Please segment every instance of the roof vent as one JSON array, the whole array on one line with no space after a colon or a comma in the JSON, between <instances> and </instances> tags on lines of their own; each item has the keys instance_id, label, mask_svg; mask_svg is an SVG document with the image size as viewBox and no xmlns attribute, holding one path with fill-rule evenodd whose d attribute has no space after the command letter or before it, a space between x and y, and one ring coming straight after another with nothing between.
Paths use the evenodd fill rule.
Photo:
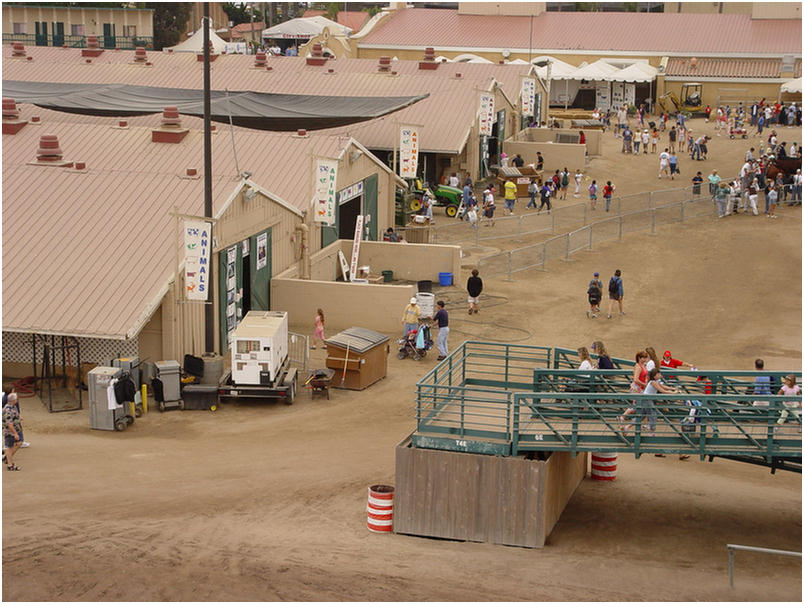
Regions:
<instances>
[{"instance_id":1,"label":"roof vent","mask_svg":"<svg viewBox=\"0 0 804 604\"><path fill-rule=\"evenodd\" d=\"M379 72L389 72L391 69L391 58L388 56L381 56L379 60L378 69Z\"/></svg>"},{"instance_id":2,"label":"roof vent","mask_svg":"<svg viewBox=\"0 0 804 604\"><path fill-rule=\"evenodd\" d=\"M24 45L22 42L12 42L12 57L25 57L26 53Z\"/></svg>"},{"instance_id":3,"label":"roof vent","mask_svg":"<svg viewBox=\"0 0 804 604\"><path fill-rule=\"evenodd\" d=\"M398 72L394 70L393 69L390 73L391 76L395 76L398 75Z\"/></svg>"},{"instance_id":4,"label":"roof vent","mask_svg":"<svg viewBox=\"0 0 804 604\"><path fill-rule=\"evenodd\" d=\"M455 74L455 78L457 79L461 79L462 77L462 73L460 72L456 72Z\"/></svg>"},{"instance_id":5,"label":"roof vent","mask_svg":"<svg viewBox=\"0 0 804 604\"><path fill-rule=\"evenodd\" d=\"M74 169L77 171L86 171L87 167L86 166L86 162L80 161L76 161L74 164Z\"/></svg>"},{"instance_id":6,"label":"roof vent","mask_svg":"<svg viewBox=\"0 0 804 604\"><path fill-rule=\"evenodd\" d=\"M82 57L98 57L103 53L103 49L100 48L100 46L97 35L91 35L87 37L87 47L82 50Z\"/></svg>"},{"instance_id":7,"label":"roof vent","mask_svg":"<svg viewBox=\"0 0 804 604\"><path fill-rule=\"evenodd\" d=\"M40 125L41 123L41 117L37 115L35 115L30 118L30 123Z\"/></svg>"},{"instance_id":8,"label":"roof vent","mask_svg":"<svg viewBox=\"0 0 804 604\"><path fill-rule=\"evenodd\" d=\"M88 64L91 64L92 63L92 59L90 58L88 58L84 61Z\"/></svg>"},{"instance_id":9,"label":"roof vent","mask_svg":"<svg viewBox=\"0 0 804 604\"><path fill-rule=\"evenodd\" d=\"M254 67L260 68L266 65L266 53L263 51L258 51L255 56Z\"/></svg>"},{"instance_id":10,"label":"roof vent","mask_svg":"<svg viewBox=\"0 0 804 604\"><path fill-rule=\"evenodd\" d=\"M26 59L28 61L33 61L33 57L31 56L27 56Z\"/></svg>"},{"instance_id":11,"label":"roof vent","mask_svg":"<svg viewBox=\"0 0 804 604\"><path fill-rule=\"evenodd\" d=\"M152 142L163 143L170 143L175 144L180 143L190 130L181 127L181 119L177 107L173 106L168 106L164 108L160 127L152 130Z\"/></svg>"},{"instance_id":12,"label":"roof vent","mask_svg":"<svg viewBox=\"0 0 804 604\"><path fill-rule=\"evenodd\" d=\"M325 64L327 60L323 53L323 46L319 43L314 43L311 52L311 56L306 59L306 65L320 66Z\"/></svg>"},{"instance_id":13,"label":"roof vent","mask_svg":"<svg viewBox=\"0 0 804 604\"><path fill-rule=\"evenodd\" d=\"M119 120L118 123L118 127L123 128L127 128L128 126L128 121L126 120Z\"/></svg>"},{"instance_id":14,"label":"roof vent","mask_svg":"<svg viewBox=\"0 0 804 604\"><path fill-rule=\"evenodd\" d=\"M142 46L137 46L134 53L134 62L139 63L145 63L147 60L147 54L145 48Z\"/></svg>"},{"instance_id":15,"label":"roof vent","mask_svg":"<svg viewBox=\"0 0 804 604\"><path fill-rule=\"evenodd\" d=\"M11 98L2 98L2 134L8 134L13 135L20 131L29 122L19 119L19 112L16 106L15 100Z\"/></svg>"},{"instance_id":16,"label":"roof vent","mask_svg":"<svg viewBox=\"0 0 804 604\"><path fill-rule=\"evenodd\" d=\"M304 138L308 137L308 133L306 129L298 129L296 133L292 136L295 138Z\"/></svg>"},{"instance_id":17,"label":"roof vent","mask_svg":"<svg viewBox=\"0 0 804 604\"><path fill-rule=\"evenodd\" d=\"M332 74L336 73L335 72L334 68L329 68L326 73L331 75Z\"/></svg>"},{"instance_id":18,"label":"roof vent","mask_svg":"<svg viewBox=\"0 0 804 604\"><path fill-rule=\"evenodd\" d=\"M74 164L63 160L63 153L59 145L58 136L51 134L45 134L40 136L36 157L36 161L30 162L28 164L62 167L69 167Z\"/></svg>"},{"instance_id":19,"label":"roof vent","mask_svg":"<svg viewBox=\"0 0 804 604\"><path fill-rule=\"evenodd\" d=\"M419 62L419 69L421 70L425 69L430 70L434 70L438 68L438 64L435 60L435 53L434 48L430 47L426 47L424 54L424 60Z\"/></svg>"},{"instance_id":20,"label":"roof vent","mask_svg":"<svg viewBox=\"0 0 804 604\"><path fill-rule=\"evenodd\" d=\"M197 175L197 169L195 168L186 168L186 176L192 177Z\"/></svg>"},{"instance_id":21,"label":"roof vent","mask_svg":"<svg viewBox=\"0 0 804 604\"><path fill-rule=\"evenodd\" d=\"M167 51L170 55L171 54L173 53L173 49L172 48L168 48Z\"/></svg>"},{"instance_id":22,"label":"roof vent","mask_svg":"<svg viewBox=\"0 0 804 604\"><path fill-rule=\"evenodd\" d=\"M266 66L266 71L270 72L273 71L273 66L269 65Z\"/></svg>"}]
</instances>

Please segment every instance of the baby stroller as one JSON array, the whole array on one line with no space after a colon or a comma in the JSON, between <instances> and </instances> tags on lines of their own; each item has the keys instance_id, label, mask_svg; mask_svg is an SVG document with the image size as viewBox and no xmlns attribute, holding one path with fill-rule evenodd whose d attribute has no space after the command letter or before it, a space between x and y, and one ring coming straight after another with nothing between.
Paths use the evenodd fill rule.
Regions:
<instances>
[{"instance_id":1,"label":"baby stroller","mask_svg":"<svg viewBox=\"0 0 804 604\"><path fill-rule=\"evenodd\" d=\"M406 336L398 340L400 347L398 351L398 359L404 359L409 356L417 361L426 356L427 352L432 346L433 342L430 336L430 327L426 324L420 324L418 328L410 331Z\"/></svg>"}]
</instances>

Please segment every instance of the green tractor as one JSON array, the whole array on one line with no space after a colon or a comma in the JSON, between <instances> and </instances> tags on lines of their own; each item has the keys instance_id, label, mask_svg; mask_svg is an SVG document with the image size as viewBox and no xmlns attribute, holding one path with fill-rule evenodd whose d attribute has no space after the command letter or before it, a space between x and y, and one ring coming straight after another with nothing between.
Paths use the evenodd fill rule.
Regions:
<instances>
[{"instance_id":1,"label":"green tractor","mask_svg":"<svg viewBox=\"0 0 804 604\"><path fill-rule=\"evenodd\" d=\"M434 206L439 207L445 207L445 212L448 217L455 217L457 214L462 201L462 190L458 188L452 187L445 185L438 185L433 189L427 186L422 187L422 181L418 179L411 183L410 190L414 197L410 200L409 206L412 211L419 211L422 207L422 197L425 191L434 199Z\"/></svg>"}]
</instances>

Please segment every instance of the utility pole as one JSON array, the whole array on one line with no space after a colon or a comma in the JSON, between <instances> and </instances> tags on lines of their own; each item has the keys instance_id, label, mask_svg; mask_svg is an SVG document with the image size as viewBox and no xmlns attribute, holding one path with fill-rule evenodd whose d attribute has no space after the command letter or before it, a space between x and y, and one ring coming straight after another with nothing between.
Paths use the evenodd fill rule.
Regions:
<instances>
[{"instance_id":1,"label":"utility pole","mask_svg":"<svg viewBox=\"0 0 804 604\"><path fill-rule=\"evenodd\" d=\"M204 60L203 81L204 133L204 216L209 218L213 216L212 195L212 162L211 139L210 66L209 3L205 2L203 6L203 56ZM205 306L205 352L214 352L214 305L210 299ZM208 287L213 289L215 282L213 275L213 268L214 262L210 262L208 268Z\"/></svg>"}]
</instances>

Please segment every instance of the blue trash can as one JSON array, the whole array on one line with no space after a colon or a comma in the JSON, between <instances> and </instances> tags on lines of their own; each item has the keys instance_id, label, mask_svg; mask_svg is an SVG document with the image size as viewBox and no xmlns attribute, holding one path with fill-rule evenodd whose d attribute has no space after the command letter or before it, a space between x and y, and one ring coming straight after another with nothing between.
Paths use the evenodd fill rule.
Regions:
<instances>
[{"instance_id":1,"label":"blue trash can","mask_svg":"<svg viewBox=\"0 0 804 604\"><path fill-rule=\"evenodd\" d=\"M452 282L453 274L450 272L439 272L439 282L440 286L451 286Z\"/></svg>"}]
</instances>

